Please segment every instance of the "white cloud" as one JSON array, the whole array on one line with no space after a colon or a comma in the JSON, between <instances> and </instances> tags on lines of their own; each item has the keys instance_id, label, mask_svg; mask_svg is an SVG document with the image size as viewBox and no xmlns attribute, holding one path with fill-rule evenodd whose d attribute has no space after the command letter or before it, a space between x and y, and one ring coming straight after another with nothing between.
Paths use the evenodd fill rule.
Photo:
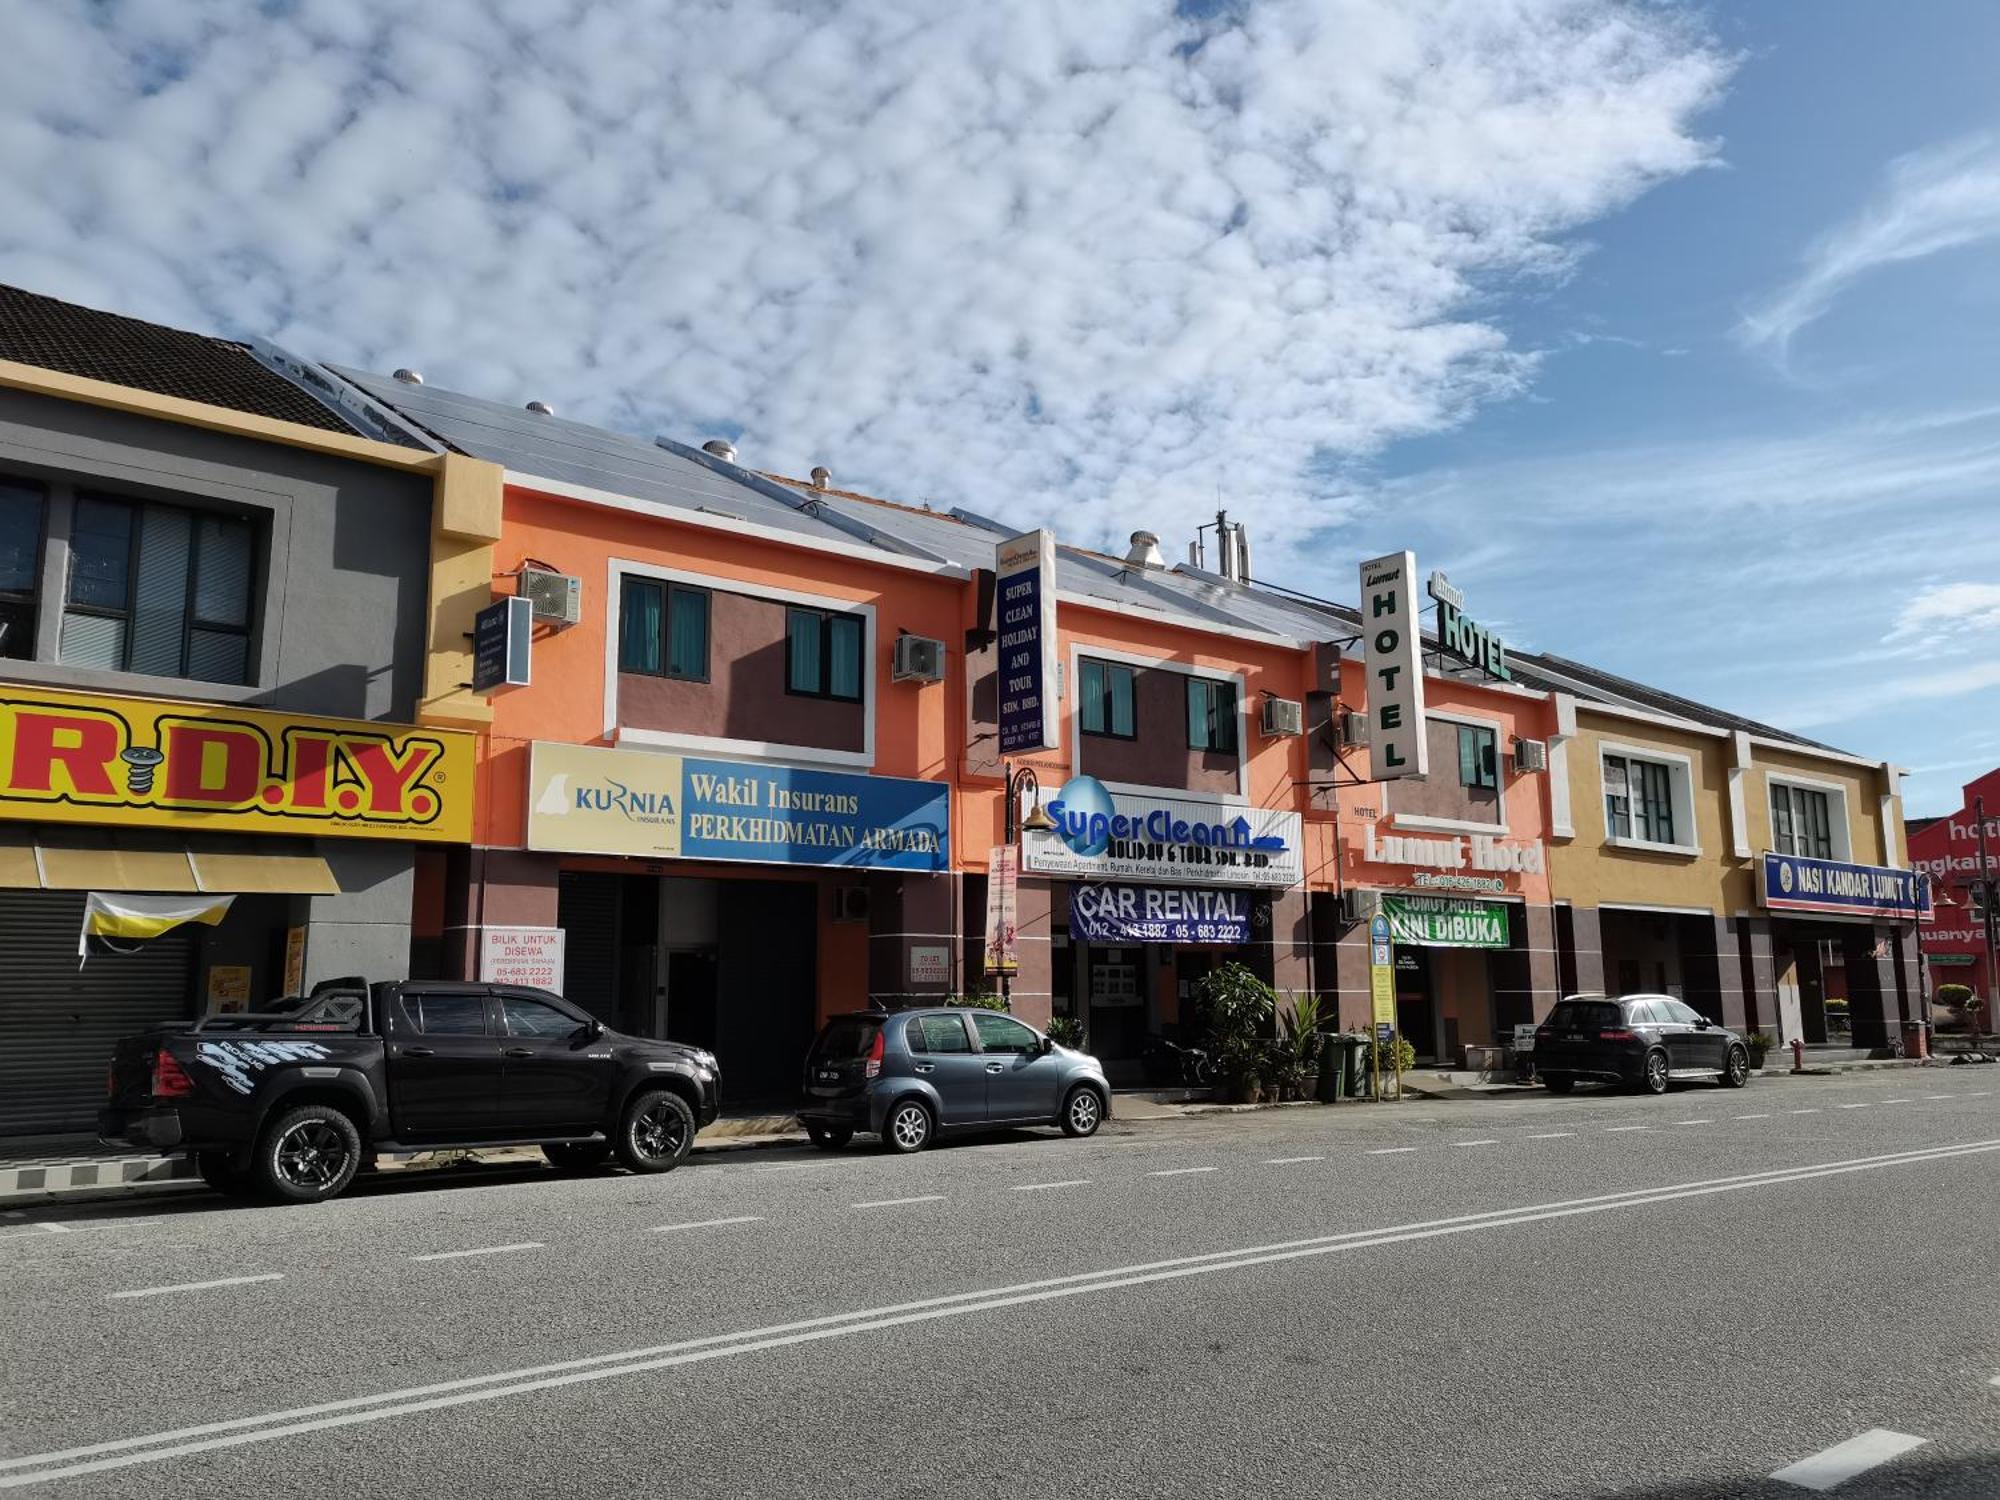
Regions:
<instances>
[{"instance_id":1,"label":"white cloud","mask_svg":"<svg viewBox=\"0 0 2000 1500\"><path fill-rule=\"evenodd\" d=\"M1885 185L1872 205L1821 237L1807 253L1798 277L1742 320L1737 335L1749 347L1764 349L1782 364L1797 333L1824 314L1851 282L1877 268L1918 259L2000 236L2000 137L1982 133L1904 156L1891 163Z\"/></svg>"},{"instance_id":2,"label":"white cloud","mask_svg":"<svg viewBox=\"0 0 2000 1500\"><path fill-rule=\"evenodd\" d=\"M747 461L798 473L825 461L841 482L965 503L1023 521L1057 517L1079 539L1118 538L1141 522L1183 537L1217 494L1257 529L1262 559L1344 513L1328 463L1458 421L1479 402L1519 392L1534 370L1477 300L1509 276L1562 274L1575 250L1564 236L1710 156L1690 124L1723 85L1730 65L1681 12L1614 0L1250 0L1198 21L1169 5L860 0L834 10L753 0L411 6L326 0L252 9L232 0L151 4L22 8L0 61L0 140L12 189L0 218L0 278L173 323L268 335L311 357L423 369L434 382L634 429L696 438L738 427Z\"/></svg>"},{"instance_id":3,"label":"white cloud","mask_svg":"<svg viewBox=\"0 0 2000 1500\"><path fill-rule=\"evenodd\" d=\"M1930 584L1908 599L1899 611L1886 639L1892 641L1914 639L1935 643L1952 637L2000 630L2000 584L1972 582Z\"/></svg>"},{"instance_id":4,"label":"white cloud","mask_svg":"<svg viewBox=\"0 0 2000 1500\"><path fill-rule=\"evenodd\" d=\"M1866 694L1835 695L1826 693L1775 714L1776 721L1784 727L1800 730L1857 720L1890 704L1928 700L1942 700L1969 696L2000 686L2000 662L1971 662L1948 669L1871 683Z\"/></svg>"}]
</instances>

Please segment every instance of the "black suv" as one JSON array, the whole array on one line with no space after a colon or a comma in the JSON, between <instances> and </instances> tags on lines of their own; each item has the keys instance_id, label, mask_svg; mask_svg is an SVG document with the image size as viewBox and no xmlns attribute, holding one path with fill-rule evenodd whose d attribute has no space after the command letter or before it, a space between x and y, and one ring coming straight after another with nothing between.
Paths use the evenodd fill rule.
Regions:
<instances>
[{"instance_id":1,"label":"black suv","mask_svg":"<svg viewBox=\"0 0 2000 1500\"><path fill-rule=\"evenodd\" d=\"M1670 1080L1715 1079L1730 1087L1743 1087L1749 1075L1749 1054L1740 1036L1668 995L1637 994L1616 997L1574 996L1562 999L1536 1031L1534 1049L1536 1073L1551 1092L1568 1093L1579 1078L1608 1081L1658 1094L1665 1092Z\"/></svg>"}]
</instances>

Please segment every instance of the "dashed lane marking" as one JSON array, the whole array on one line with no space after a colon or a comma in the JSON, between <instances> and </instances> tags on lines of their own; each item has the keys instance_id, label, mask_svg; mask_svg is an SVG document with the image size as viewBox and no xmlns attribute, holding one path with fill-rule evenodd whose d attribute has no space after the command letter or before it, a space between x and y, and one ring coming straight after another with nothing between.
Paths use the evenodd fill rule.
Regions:
<instances>
[{"instance_id":1,"label":"dashed lane marking","mask_svg":"<svg viewBox=\"0 0 2000 1500\"><path fill-rule=\"evenodd\" d=\"M1928 1101L1947 1100L1954 1096L1950 1094L1933 1094L1922 1097Z\"/></svg>"},{"instance_id":2,"label":"dashed lane marking","mask_svg":"<svg viewBox=\"0 0 2000 1500\"><path fill-rule=\"evenodd\" d=\"M1822 1112L1818 1107L1803 1108L1793 1109L1787 1112L1793 1115L1801 1115Z\"/></svg>"},{"instance_id":3,"label":"dashed lane marking","mask_svg":"<svg viewBox=\"0 0 2000 1500\"><path fill-rule=\"evenodd\" d=\"M1458 1141L1450 1143L1455 1147L1471 1147L1491 1145L1499 1142L1494 1138L1482 1138L1480 1139Z\"/></svg>"},{"instance_id":4,"label":"dashed lane marking","mask_svg":"<svg viewBox=\"0 0 2000 1500\"><path fill-rule=\"evenodd\" d=\"M1817 1492L1830 1491L1845 1481L1926 1444L1926 1439L1879 1428L1874 1428L1775 1472L1770 1477L1774 1480Z\"/></svg>"},{"instance_id":5,"label":"dashed lane marking","mask_svg":"<svg viewBox=\"0 0 2000 1500\"><path fill-rule=\"evenodd\" d=\"M699 1221L653 1226L649 1232L666 1233L714 1227L722 1227L763 1221L763 1216L736 1216L705 1221Z\"/></svg>"},{"instance_id":6,"label":"dashed lane marking","mask_svg":"<svg viewBox=\"0 0 2000 1500\"><path fill-rule=\"evenodd\" d=\"M256 1275L242 1276L192 1283L167 1285L109 1293L110 1299L128 1299L149 1297L177 1292L203 1290L222 1287L274 1281L283 1279L283 1273L265 1273Z\"/></svg>"},{"instance_id":7,"label":"dashed lane marking","mask_svg":"<svg viewBox=\"0 0 2000 1500\"><path fill-rule=\"evenodd\" d=\"M1608 1127L1606 1133L1617 1133L1649 1130L1653 1127L1646 1125L1626 1125L1617 1127Z\"/></svg>"},{"instance_id":8,"label":"dashed lane marking","mask_svg":"<svg viewBox=\"0 0 2000 1500\"><path fill-rule=\"evenodd\" d=\"M1837 1107L1844 1110L1851 1110L1872 1107L1870 1103L1864 1102L1860 1103L1846 1103L1838 1105Z\"/></svg>"},{"instance_id":9,"label":"dashed lane marking","mask_svg":"<svg viewBox=\"0 0 2000 1500\"><path fill-rule=\"evenodd\" d=\"M1269 1159L1263 1164L1292 1164L1316 1162L1325 1160L1324 1156L1315 1155Z\"/></svg>"},{"instance_id":10,"label":"dashed lane marking","mask_svg":"<svg viewBox=\"0 0 2000 1500\"><path fill-rule=\"evenodd\" d=\"M1913 1102L1911 1098L1907 1097L1897 1097L1878 1101L1884 1104L1897 1104Z\"/></svg>"},{"instance_id":11,"label":"dashed lane marking","mask_svg":"<svg viewBox=\"0 0 2000 1500\"><path fill-rule=\"evenodd\" d=\"M1675 1122L1678 1126L1685 1126L1704 1125L1714 1123L1713 1119L1703 1118L1697 1118L1695 1119L1687 1119Z\"/></svg>"},{"instance_id":12,"label":"dashed lane marking","mask_svg":"<svg viewBox=\"0 0 2000 1500\"><path fill-rule=\"evenodd\" d=\"M1415 1151L1419 1148L1412 1146L1390 1148L1377 1148L1369 1150L1365 1154L1375 1155L1386 1154L1401 1154Z\"/></svg>"},{"instance_id":13,"label":"dashed lane marking","mask_svg":"<svg viewBox=\"0 0 2000 1500\"><path fill-rule=\"evenodd\" d=\"M1733 1119L1739 1121L1766 1119L1772 1117L1767 1113L1737 1115Z\"/></svg>"},{"instance_id":14,"label":"dashed lane marking","mask_svg":"<svg viewBox=\"0 0 2000 1500\"><path fill-rule=\"evenodd\" d=\"M944 1201L945 1195L931 1194L885 1200L875 1200L853 1203L851 1207L859 1209L866 1209L899 1206L938 1201Z\"/></svg>"},{"instance_id":15,"label":"dashed lane marking","mask_svg":"<svg viewBox=\"0 0 2000 1500\"><path fill-rule=\"evenodd\" d=\"M1539 1140L1562 1138L1573 1138L1577 1132L1559 1131L1545 1133L1531 1134L1526 1139Z\"/></svg>"},{"instance_id":16,"label":"dashed lane marking","mask_svg":"<svg viewBox=\"0 0 2000 1500\"><path fill-rule=\"evenodd\" d=\"M1020 1192L1049 1190L1077 1186L1090 1185L1091 1179L1074 1179L1070 1180L1013 1185L1012 1190Z\"/></svg>"},{"instance_id":17,"label":"dashed lane marking","mask_svg":"<svg viewBox=\"0 0 2000 1500\"><path fill-rule=\"evenodd\" d=\"M472 1248L412 1256L411 1260L417 1262L429 1262L457 1258L474 1257L545 1248L543 1242L521 1242L496 1246Z\"/></svg>"},{"instance_id":18,"label":"dashed lane marking","mask_svg":"<svg viewBox=\"0 0 2000 1500\"><path fill-rule=\"evenodd\" d=\"M1219 1169L1214 1166L1203 1166L1175 1169L1164 1169L1147 1172L1147 1176L1163 1177L1181 1175L1188 1175L1213 1172Z\"/></svg>"}]
</instances>

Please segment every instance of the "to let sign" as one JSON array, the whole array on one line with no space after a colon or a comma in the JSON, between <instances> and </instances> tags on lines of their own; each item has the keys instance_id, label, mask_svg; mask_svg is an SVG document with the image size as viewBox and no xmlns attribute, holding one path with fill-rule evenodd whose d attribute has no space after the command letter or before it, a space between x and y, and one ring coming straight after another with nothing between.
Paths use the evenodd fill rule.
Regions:
<instances>
[{"instance_id":1,"label":"to let sign","mask_svg":"<svg viewBox=\"0 0 2000 1500\"><path fill-rule=\"evenodd\" d=\"M565 931L560 928L487 926L480 929L480 979L485 982L540 988L560 995L564 980Z\"/></svg>"},{"instance_id":2,"label":"to let sign","mask_svg":"<svg viewBox=\"0 0 2000 1500\"><path fill-rule=\"evenodd\" d=\"M1428 774L1424 681L1421 668L1419 615L1415 592L1416 561L1413 552L1405 551L1361 563L1360 590L1372 775L1378 781Z\"/></svg>"},{"instance_id":3,"label":"to let sign","mask_svg":"<svg viewBox=\"0 0 2000 1500\"><path fill-rule=\"evenodd\" d=\"M1000 753L1007 756L1056 746L1054 697L1056 634L1055 544L1051 531L1039 529L1002 541L996 548L998 635L998 733Z\"/></svg>"}]
</instances>

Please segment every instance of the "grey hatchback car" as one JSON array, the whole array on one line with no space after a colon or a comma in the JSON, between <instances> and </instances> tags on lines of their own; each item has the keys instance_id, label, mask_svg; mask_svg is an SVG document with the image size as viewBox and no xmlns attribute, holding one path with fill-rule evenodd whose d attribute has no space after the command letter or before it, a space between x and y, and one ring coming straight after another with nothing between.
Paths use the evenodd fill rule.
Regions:
<instances>
[{"instance_id":1,"label":"grey hatchback car","mask_svg":"<svg viewBox=\"0 0 2000 1500\"><path fill-rule=\"evenodd\" d=\"M1111 1113L1111 1092L1100 1062L1092 1056L1059 1045L1012 1016L979 1008L851 1012L830 1018L817 1037L805 1064L805 1100L798 1112L815 1146L838 1150L860 1132L877 1133L888 1150L907 1153L924 1149L943 1131L1057 1124L1070 1136L1091 1136Z\"/></svg>"}]
</instances>

